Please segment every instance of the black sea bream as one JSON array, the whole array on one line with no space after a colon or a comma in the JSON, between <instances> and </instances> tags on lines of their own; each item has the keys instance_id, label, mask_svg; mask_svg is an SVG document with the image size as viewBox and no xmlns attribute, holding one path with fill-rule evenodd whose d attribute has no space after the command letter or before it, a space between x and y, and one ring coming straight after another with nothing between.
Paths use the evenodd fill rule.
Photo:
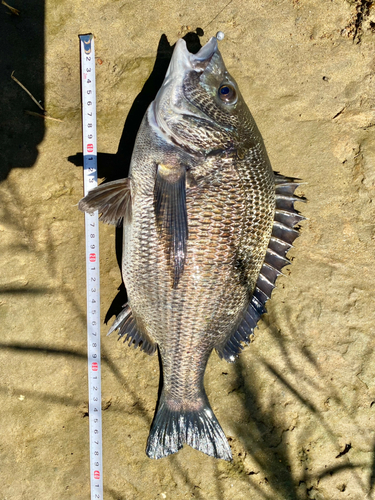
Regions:
<instances>
[{"instance_id":1,"label":"black sea bream","mask_svg":"<svg viewBox=\"0 0 375 500\"><path fill-rule=\"evenodd\" d=\"M124 236L122 272L129 300L109 331L119 329L119 335L150 355L159 349L163 372L163 388L148 440L146 452L150 458L161 458L178 451L185 443L211 456L231 461L231 451L225 435L212 410L204 389L204 372L211 353L215 348L221 358L232 363L250 339L282 267L289 263L285 256L299 232L293 227L304 218L294 209L296 181L273 173L261 136L233 77L228 73L217 45L217 38L213 36L197 54L190 54L183 39L177 41L163 85L145 115L137 136L128 178L101 185L89 193L78 205L81 210L91 212L98 209L104 222L117 224L123 220Z\"/></svg>"}]
</instances>

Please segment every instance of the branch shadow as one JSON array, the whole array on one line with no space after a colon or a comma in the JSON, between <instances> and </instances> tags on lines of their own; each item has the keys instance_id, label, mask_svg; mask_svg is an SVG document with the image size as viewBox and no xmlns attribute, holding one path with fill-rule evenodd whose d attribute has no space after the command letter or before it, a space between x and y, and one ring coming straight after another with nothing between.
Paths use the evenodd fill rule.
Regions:
<instances>
[{"instance_id":1,"label":"branch shadow","mask_svg":"<svg viewBox=\"0 0 375 500\"><path fill-rule=\"evenodd\" d=\"M241 399L246 416L243 423L236 424L237 435L244 445L246 451L258 465L264 477L263 481L267 484L285 500L301 500L295 486L295 479L291 472L291 463L287 448L283 442L282 435L277 435L276 431L280 428L280 423L276 421L274 414L268 411L264 411L260 402L258 390L252 387L251 382L255 377L240 357L235 364L237 390L242 395Z\"/></svg>"},{"instance_id":2,"label":"branch shadow","mask_svg":"<svg viewBox=\"0 0 375 500\"><path fill-rule=\"evenodd\" d=\"M39 355L52 355L57 357L61 356L65 358L70 358L77 359L87 364L87 352L73 349L64 349L51 347L51 345L15 343L6 343L0 342L0 351L24 353L26 355L34 354ZM132 411L136 413L150 426L151 420L146 409L140 400L136 392L129 386L128 382L120 370L108 355L104 352L101 357L104 366L106 365L121 385L131 397L137 405L132 407ZM33 397L48 402L52 402L56 404L68 404L71 406L82 406L85 401L73 400L70 398L62 398L51 393L40 393L42 392L19 389L20 392L27 394L29 398ZM118 408L117 411L124 411L124 408ZM117 409L112 407L112 411ZM104 350L103 345L101 350ZM1 386L0 391L2 391Z\"/></svg>"},{"instance_id":3,"label":"branch shadow","mask_svg":"<svg viewBox=\"0 0 375 500\"><path fill-rule=\"evenodd\" d=\"M353 463L346 457L339 463L314 474L309 473L306 467L299 473L292 473L292 466L295 461L289 454L288 445L283 439L283 433L290 430L291 424L287 422L283 424L280 420L281 415L273 407L265 409L260 399L260 393L256 383L252 384L257 378L255 369L246 365L240 356L234 367L237 379L235 384L246 416L242 423L236 425L237 433L246 451L258 465L276 496L286 500L301 500L307 498L315 498L314 492L321 479L346 471L351 471L353 479L361 489L364 495L371 494L374 484L375 458L373 458L372 473L367 488L357 471L369 468L369 463ZM314 356L308 349L294 345L303 360L297 364L293 358L288 344L279 327L279 323L275 314L269 313L263 319L273 340L279 348L280 356L289 370L282 373L275 363L258 356L259 368L264 367L293 398L300 405L311 414L317 425L323 428L325 433L335 448L340 451L339 437L329 424L324 414L312 401L314 392L322 393L327 389L339 405L349 411L333 384L323 379ZM297 338L289 317L289 309L283 309L292 338ZM314 381L308 374L305 368L308 363L314 368ZM302 381L309 389L303 393L302 386L296 384L297 380ZM332 459L337 459L346 454L341 452ZM375 457L375 447L372 455ZM301 462L307 459L302 457Z\"/></svg>"},{"instance_id":4,"label":"branch shadow","mask_svg":"<svg viewBox=\"0 0 375 500\"><path fill-rule=\"evenodd\" d=\"M342 398L337 388L332 382L332 378L323 377L318 363L313 354L305 347L298 345L298 350L303 362L296 365L291 356L284 337L279 326L282 322L274 310L272 310L263 318L267 326L270 333L279 346L281 352L286 366L294 378L301 381L309 386L309 394L313 394L318 392L324 395L329 394L329 398L342 408L348 415L352 413L352 405ZM297 388L296 384L289 381L287 377L283 376L272 364L263 359L261 361L264 365L282 384L304 407L308 409L323 429L327 436L338 453L336 459L344 455L341 451L338 437L335 429L330 426L323 412L319 409L305 397L301 394L302 385ZM353 478L364 494L368 493L368 489L363 481L357 471L359 466L353 466L346 456L344 459L346 464L344 468L351 469ZM289 333L293 339L297 339L300 333L293 325L291 320L292 312L290 308L284 305L283 314ZM314 370L314 378L308 375L306 368L309 364ZM302 481L311 480L313 477L305 472L301 479ZM342 469L341 467L333 467L332 475ZM320 480L319 474L315 474L315 479ZM364 355L364 363L368 361L366 355ZM358 424L358 432L362 432Z\"/></svg>"}]
</instances>

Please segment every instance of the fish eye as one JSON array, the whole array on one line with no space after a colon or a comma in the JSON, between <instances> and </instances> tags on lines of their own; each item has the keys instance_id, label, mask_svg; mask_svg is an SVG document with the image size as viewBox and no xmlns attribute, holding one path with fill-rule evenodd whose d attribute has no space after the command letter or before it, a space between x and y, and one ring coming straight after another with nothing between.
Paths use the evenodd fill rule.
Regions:
<instances>
[{"instance_id":1,"label":"fish eye","mask_svg":"<svg viewBox=\"0 0 375 500\"><path fill-rule=\"evenodd\" d=\"M230 83L225 83L219 87L218 92L220 99L224 102L230 104L235 102L237 97L236 91L233 85L229 84Z\"/></svg>"}]
</instances>

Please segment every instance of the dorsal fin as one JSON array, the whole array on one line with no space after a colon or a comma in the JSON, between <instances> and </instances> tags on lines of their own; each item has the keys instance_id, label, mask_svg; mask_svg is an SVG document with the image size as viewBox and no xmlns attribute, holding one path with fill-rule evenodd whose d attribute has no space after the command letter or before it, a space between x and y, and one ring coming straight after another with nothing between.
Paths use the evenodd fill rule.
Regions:
<instances>
[{"instance_id":1,"label":"dorsal fin","mask_svg":"<svg viewBox=\"0 0 375 500\"><path fill-rule=\"evenodd\" d=\"M276 204L272 234L266 253L263 265L260 271L255 288L249 304L240 317L238 325L234 333L224 343L216 348L219 356L232 363L244 347L242 343L248 344L251 340L255 328L260 318L266 311L265 304L271 296L277 277L282 274L281 269L290 263L286 256L294 241L299 235L298 228L294 227L305 219L294 207L295 201L306 201L305 198L294 195L294 191L300 184L298 179L288 178L275 173L275 182Z\"/></svg>"},{"instance_id":2,"label":"dorsal fin","mask_svg":"<svg viewBox=\"0 0 375 500\"><path fill-rule=\"evenodd\" d=\"M121 312L116 318L107 335L109 335L115 330L119 329L118 335L120 339L124 337L124 343L129 340L128 346L134 344L134 348L141 347L139 348L151 356L156 351L156 344L146 333L141 333L137 327L136 321L133 315L130 305L127 302Z\"/></svg>"},{"instance_id":3,"label":"dorsal fin","mask_svg":"<svg viewBox=\"0 0 375 500\"><path fill-rule=\"evenodd\" d=\"M93 189L79 202L78 207L82 212L92 213L98 210L100 216L100 220L109 224L120 224L122 219L129 221L131 218L131 210L132 206L131 197L131 182L130 178L124 178L112 182L104 183Z\"/></svg>"}]
</instances>

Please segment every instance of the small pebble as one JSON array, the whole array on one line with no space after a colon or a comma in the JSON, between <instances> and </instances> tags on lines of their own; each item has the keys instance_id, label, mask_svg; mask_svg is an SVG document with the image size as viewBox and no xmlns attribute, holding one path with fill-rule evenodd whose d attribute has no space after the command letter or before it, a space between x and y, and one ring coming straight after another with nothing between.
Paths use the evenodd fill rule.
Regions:
<instances>
[{"instance_id":1,"label":"small pebble","mask_svg":"<svg viewBox=\"0 0 375 500\"><path fill-rule=\"evenodd\" d=\"M223 40L225 36L223 32L222 31L218 31L216 35L216 37L219 41Z\"/></svg>"}]
</instances>

